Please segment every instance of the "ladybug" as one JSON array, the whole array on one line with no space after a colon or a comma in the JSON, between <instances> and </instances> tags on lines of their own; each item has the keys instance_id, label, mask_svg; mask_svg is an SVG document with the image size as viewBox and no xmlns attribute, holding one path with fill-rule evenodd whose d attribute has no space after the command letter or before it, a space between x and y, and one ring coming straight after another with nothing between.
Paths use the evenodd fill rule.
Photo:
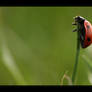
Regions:
<instances>
[{"instance_id":1,"label":"ladybug","mask_svg":"<svg viewBox=\"0 0 92 92\"><path fill-rule=\"evenodd\" d=\"M83 48L85 48L89 46L90 44L91 46L92 40L92 27L91 23L84 18L80 16L76 16L75 18L74 16L75 23L73 23L73 25L77 25L77 29L73 30L74 31L72 32L79 31L79 35L80 33L79 37L82 49Z\"/></svg>"}]
</instances>

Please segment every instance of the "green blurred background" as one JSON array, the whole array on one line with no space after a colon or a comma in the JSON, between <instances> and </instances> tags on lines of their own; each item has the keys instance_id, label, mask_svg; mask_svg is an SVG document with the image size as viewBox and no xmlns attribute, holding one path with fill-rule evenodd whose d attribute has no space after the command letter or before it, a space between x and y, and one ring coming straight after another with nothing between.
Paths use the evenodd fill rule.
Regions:
<instances>
[{"instance_id":1,"label":"green blurred background","mask_svg":"<svg viewBox=\"0 0 92 92\"><path fill-rule=\"evenodd\" d=\"M76 47L76 34L71 31L76 27L72 26L73 18L77 15L78 15L82 16L88 20L92 23L92 7L0 7L0 84L15 85L13 84L20 85L18 84L29 85L61 85L61 81L64 74L68 70L67 74L71 79L75 61ZM78 69L76 79L76 84L79 85L91 85L92 83L92 78L90 77L92 74L88 69L83 61L82 55L88 55L88 59L92 57L91 52L90 53L88 52L92 50L92 46L90 46L86 49L81 49L79 60ZM64 84L68 85L68 81L64 78Z\"/></svg>"}]
</instances>

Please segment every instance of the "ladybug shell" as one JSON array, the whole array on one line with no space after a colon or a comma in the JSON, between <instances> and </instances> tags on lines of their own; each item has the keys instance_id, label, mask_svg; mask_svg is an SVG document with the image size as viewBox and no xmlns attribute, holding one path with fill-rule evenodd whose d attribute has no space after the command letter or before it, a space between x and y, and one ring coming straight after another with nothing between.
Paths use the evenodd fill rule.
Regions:
<instances>
[{"instance_id":1,"label":"ladybug shell","mask_svg":"<svg viewBox=\"0 0 92 92\"><path fill-rule=\"evenodd\" d=\"M92 42L92 27L91 23L86 20L84 22L85 34L84 40L82 46L82 48L85 48L89 46Z\"/></svg>"}]
</instances>

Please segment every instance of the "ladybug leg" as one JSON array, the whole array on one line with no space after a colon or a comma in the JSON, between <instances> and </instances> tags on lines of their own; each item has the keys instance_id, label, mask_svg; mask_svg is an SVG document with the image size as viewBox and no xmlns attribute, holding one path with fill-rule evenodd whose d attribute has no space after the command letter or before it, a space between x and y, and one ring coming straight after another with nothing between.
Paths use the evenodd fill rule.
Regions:
<instances>
[{"instance_id":1,"label":"ladybug leg","mask_svg":"<svg viewBox=\"0 0 92 92\"><path fill-rule=\"evenodd\" d=\"M72 24L73 25L77 25L74 21Z\"/></svg>"},{"instance_id":2,"label":"ladybug leg","mask_svg":"<svg viewBox=\"0 0 92 92\"><path fill-rule=\"evenodd\" d=\"M78 30L76 29L75 29L71 32L76 32Z\"/></svg>"}]
</instances>

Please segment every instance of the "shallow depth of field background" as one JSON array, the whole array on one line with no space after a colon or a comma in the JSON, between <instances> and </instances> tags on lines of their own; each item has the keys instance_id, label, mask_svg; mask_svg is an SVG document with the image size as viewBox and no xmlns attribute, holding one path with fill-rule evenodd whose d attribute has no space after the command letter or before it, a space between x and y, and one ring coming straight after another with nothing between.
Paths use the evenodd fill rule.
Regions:
<instances>
[{"instance_id":1,"label":"shallow depth of field background","mask_svg":"<svg viewBox=\"0 0 92 92\"><path fill-rule=\"evenodd\" d=\"M65 72L68 71L67 74L71 79L72 75L72 74L75 61L76 47L76 33L73 33L72 30L77 27L72 26L73 18L74 16L79 15L84 17L89 21L92 23L92 11L92 7L1 7L0 10L0 84L6 84L11 85L16 84L16 85L20 84L37 85L61 85L61 80ZM86 63L83 61L90 59L90 64L92 64L91 59L92 61L92 46L90 46L86 49L81 49L79 61L78 65L78 69L76 79L76 84L79 85L91 85L92 83L92 74ZM68 82L65 78L64 83L64 84L68 85Z\"/></svg>"}]
</instances>

